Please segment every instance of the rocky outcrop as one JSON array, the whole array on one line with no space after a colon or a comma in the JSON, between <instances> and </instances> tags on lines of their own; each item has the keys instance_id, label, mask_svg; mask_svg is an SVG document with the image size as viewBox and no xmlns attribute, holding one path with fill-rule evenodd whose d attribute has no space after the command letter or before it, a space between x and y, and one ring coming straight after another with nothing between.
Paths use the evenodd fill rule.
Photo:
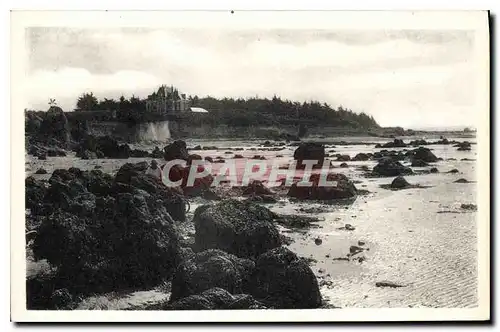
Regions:
<instances>
[{"instance_id":1,"label":"rocky outcrop","mask_svg":"<svg viewBox=\"0 0 500 332\"><path fill-rule=\"evenodd\" d=\"M454 145L454 147L456 147L458 148L457 151L470 151L471 149L471 143L467 141L463 141L465 142L461 142Z\"/></svg>"},{"instance_id":2,"label":"rocky outcrop","mask_svg":"<svg viewBox=\"0 0 500 332\"><path fill-rule=\"evenodd\" d=\"M412 150L411 156L412 154L413 159L418 160L420 160L426 162L434 162L438 161L438 158L434 155L430 149L423 147L419 147L419 148Z\"/></svg>"},{"instance_id":3,"label":"rocky outcrop","mask_svg":"<svg viewBox=\"0 0 500 332\"><path fill-rule=\"evenodd\" d=\"M233 295L226 290L225 289L216 287L217 288L212 288L196 295L191 295L176 301L166 306L158 309L161 310L214 310L237 309L267 309L264 305L258 301L255 300L251 295L245 294L239 294Z\"/></svg>"},{"instance_id":4,"label":"rocky outcrop","mask_svg":"<svg viewBox=\"0 0 500 332\"><path fill-rule=\"evenodd\" d=\"M177 140L172 143L168 145L164 148L164 154L163 156L166 161L177 160L188 160L189 156L188 150L185 142L181 140Z\"/></svg>"},{"instance_id":5,"label":"rocky outcrop","mask_svg":"<svg viewBox=\"0 0 500 332\"><path fill-rule=\"evenodd\" d=\"M330 173L326 176L326 180L334 184L329 186L322 185L321 181L321 176L318 174L312 174L309 181L312 185L308 187L299 185L298 183L294 183L290 188L287 195L298 199L327 200L344 199L356 197L357 191L355 186L344 174L336 173Z\"/></svg>"},{"instance_id":6,"label":"rocky outcrop","mask_svg":"<svg viewBox=\"0 0 500 332\"><path fill-rule=\"evenodd\" d=\"M357 154L356 155L356 156L351 159L354 161L366 161L370 159L370 154L363 153L359 153Z\"/></svg>"},{"instance_id":7,"label":"rocky outcrop","mask_svg":"<svg viewBox=\"0 0 500 332\"><path fill-rule=\"evenodd\" d=\"M221 288L233 294L242 293L248 283L248 279L251 275L256 264L251 260L239 258L221 250L212 249L200 252L196 254L191 258L181 263L176 270L172 280L172 293L170 301L174 302L182 298L198 294L215 287Z\"/></svg>"},{"instance_id":8,"label":"rocky outcrop","mask_svg":"<svg viewBox=\"0 0 500 332\"><path fill-rule=\"evenodd\" d=\"M297 162L297 169L301 169L305 168L305 164L303 162L306 160L313 160L316 162L314 167L322 167L325 157L325 149L322 144L318 143L308 142L310 143L301 143L295 151L293 157Z\"/></svg>"},{"instance_id":9,"label":"rocky outcrop","mask_svg":"<svg viewBox=\"0 0 500 332\"><path fill-rule=\"evenodd\" d=\"M396 189L401 189L409 187L410 185L403 176L397 176L392 182L390 186L391 188Z\"/></svg>"},{"instance_id":10,"label":"rocky outcrop","mask_svg":"<svg viewBox=\"0 0 500 332\"><path fill-rule=\"evenodd\" d=\"M280 246L282 242L279 232L273 223L274 214L266 208L249 202L241 202L229 199L212 205L205 205L200 207L195 211L193 220L195 225L195 245L198 250L213 249L217 248L240 257L247 257L254 258L270 249Z\"/></svg>"},{"instance_id":11,"label":"rocky outcrop","mask_svg":"<svg viewBox=\"0 0 500 332\"><path fill-rule=\"evenodd\" d=\"M401 163L390 158L385 157L385 158L380 159L378 164L373 168L372 174L375 176L395 176L412 174L413 172L410 168L403 166Z\"/></svg>"},{"instance_id":12,"label":"rocky outcrop","mask_svg":"<svg viewBox=\"0 0 500 332\"><path fill-rule=\"evenodd\" d=\"M61 108L56 106L51 106L47 112L46 111L45 117L40 124L40 126L36 136L36 139L41 142L47 143L51 142L56 144L56 146L63 148L67 147L70 141L70 130L67 118L66 118L65 114Z\"/></svg>"},{"instance_id":13,"label":"rocky outcrop","mask_svg":"<svg viewBox=\"0 0 500 332\"><path fill-rule=\"evenodd\" d=\"M406 147L408 146L406 145L402 139L395 139L393 140L395 141L386 143L382 145L381 146L381 147L386 148Z\"/></svg>"},{"instance_id":14,"label":"rocky outcrop","mask_svg":"<svg viewBox=\"0 0 500 332\"><path fill-rule=\"evenodd\" d=\"M321 306L322 300L318 284L316 277L305 259L299 258L295 253L284 247L280 247L271 250L259 256L255 264L255 269L250 279L249 293L267 306L278 308L297 308L295 309L317 308Z\"/></svg>"}]
</instances>

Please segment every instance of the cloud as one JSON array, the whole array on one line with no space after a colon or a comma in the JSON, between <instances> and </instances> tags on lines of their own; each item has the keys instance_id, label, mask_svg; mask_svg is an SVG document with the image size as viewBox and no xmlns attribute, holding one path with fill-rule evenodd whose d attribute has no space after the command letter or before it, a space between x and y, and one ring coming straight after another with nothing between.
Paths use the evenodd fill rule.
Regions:
<instances>
[{"instance_id":1,"label":"cloud","mask_svg":"<svg viewBox=\"0 0 500 332\"><path fill-rule=\"evenodd\" d=\"M72 109L78 95L86 91L92 91L99 97L115 97L122 94L144 96L161 84L172 84L188 94L209 95L220 97L280 96L298 101L314 99L372 114L380 124L411 126L467 125L474 117L475 89L469 85L474 79L473 42L469 33L457 31L432 32L410 31L299 31L274 30L250 31L116 29L107 30L33 29L29 42L31 49L26 96L31 107L45 106L49 98L55 98L67 108Z\"/></svg>"}]
</instances>

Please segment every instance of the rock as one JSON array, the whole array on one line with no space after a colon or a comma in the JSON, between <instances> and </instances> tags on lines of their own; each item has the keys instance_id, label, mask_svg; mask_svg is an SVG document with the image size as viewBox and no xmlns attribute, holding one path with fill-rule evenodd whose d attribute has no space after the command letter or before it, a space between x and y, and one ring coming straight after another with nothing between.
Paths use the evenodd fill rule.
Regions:
<instances>
[{"instance_id":1,"label":"rock","mask_svg":"<svg viewBox=\"0 0 500 332\"><path fill-rule=\"evenodd\" d=\"M35 173L36 174L47 174L47 171L44 169L43 168L39 168Z\"/></svg>"},{"instance_id":2,"label":"rock","mask_svg":"<svg viewBox=\"0 0 500 332\"><path fill-rule=\"evenodd\" d=\"M160 310L212 310L235 309L266 309L266 307L254 299L251 295L245 294L232 295L227 290L220 288L212 288L199 294L186 297L172 303L165 308L161 308Z\"/></svg>"},{"instance_id":3,"label":"rock","mask_svg":"<svg viewBox=\"0 0 500 332\"><path fill-rule=\"evenodd\" d=\"M375 283L376 287L389 287L394 288L405 287L404 285L397 283L389 281L380 281Z\"/></svg>"},{"instance_id":4,"label":"rock","mask_svg":"<svg viewBox=\"0 0 500 332\"><path fill-rule=\"evenodd\" d=\"M356 161L366 161L370 159L370 158L369 154L363 153L359 153L351 160Z\"/></svg>"},{"instance_id":5,"label":"rock","mask_svg":"<svg viewBox=\"0 0 500 332\"><path fill-rule=\"evenodd\" d=\"M351 198L357 196L357 190L355 186L344 174L336 173L331 173L327 175L327 181L331 182L336 181L336 186L320 186L320 174L311 174L310 181L313 185L309 187L299 186L295 183L291 186L287 194L288 196L300 199L327 200L342 199Z\"/></svg>"},{"instance_id":6,"label":"rock","mask_svg":"<svg viewBox=\"0 0 500 332\"><path fill-rule=\"evenodd\" d=\"M424 147L420 147L412 151L413 158L419 160L421 160L425 162L434 162L438 161L438 158L432 153L430 149Z\"/></svg>"},{"instance_id":7,"label":"rock","mask_svg":"<svg viewBox=\"0 0 500 332\"><path fill-rule=\"evenodd\" d=\"M408 144L412 146L426 145L430 144L428 142L422 139L419 139L412 141Z\"/></svg>"},{"instance_id":8,"label":"rock","mask_svg":"<svg viewBox=\"0 0 500 332\"><path fill-rule=\"evenodd\" d=\"M433 167L430 169L430 173L439 173L439 170L435 167Z\"/></svg>"},{"instance_id":9,"label":"rock","mask_svg":"<svg viewBox=\"0 0 500 332\"><path fill-rule=\"evenodd\" d=\"M410 185L403 176L397 176L392 182L390 187L396 189L400 189L409 187Z\"/></svg>"},{"instance_id":10,"label":"rock","mask_svg":"<svg viewBox=\"0 0 500 332\"><path fill-rule=\"evenodd\" d=\"M365 242L360 240L358 242L359 247L360 246L364 246L365 244Z\"/></svg>"},{"instance_id":11,"label":"rock","mask_svg":"<svg viewBox=\"0 0 500 332\"><path fill-rule=\"evenodd\" d=\"M51 306L55 309L57 310L66 309L69 304L73 301L73 298L68 289L64 288L56 290L52 293L50 301L51 301Z\"/></svg>"},{"instance_id":12,"label":"rock","mask_svg":"<svg viewBox=\"0 0 500 332\"><path fill-rule=\"evenodd\" d=\"M213 162L214 161L212 157L208 156L207 155L204 159L208 162Z\"/></svg>"},{"instance_id":13,"label":"rock","mask_svg":"<svg viewBox=\"0 0 500 332\"><path fill-rule=\"evenodd\" d=\"M456 183L470 183L470 181L468 181L468 180L464 178L461 178L453 182Z\"/></svg>"},{"instance_id":14,"label":"rock","mask_svg":"<svg viewBox=\"0 0 500 332\"><path fill-rule=\"evenodd\" d=\"M477 209L477 205L473 204L461 204L461 208L467 210L471 210L476 211Z\"/></svg>"},{"instance_id":15,"label":"rock","mask_svg":"<svg viewBox=\"0 0 500 332\"><path fill-rule=\"evenodd\" d=\"M250 279L250 294L267 306L278 308L294 308L298 309L317 308L321 306L322 300L318 284L317 279L306 260L298 257L295 253L284 247L280 247L271 250L259 256L256 262L254 272Z\"/></svg>"},{"instance_id":16,"label":"rock","mask_svg":"<svg viewBox=\"0 0 500 332\"><path fill-rule=\"evenodd\" d=\"M65 147L69 144L70 138L70 130L69 126L68 121L63 110L59 107L55 106L51 106L47 112L46 111L45 117L41 123L40 126L37 137L38 140L45 143L52 139L52 142L56 143L60 147Z\"/></svg>"},{"instance_id":17,"label":"rock","mask_svg":"<svg viewBox=\"0 0 500 332\"><path fill-rule=\"evenodd\" d=\"M404 143L404 141L400 139L394 139L394 141L393 142L389 142L382 145L381 147L388 148L400 147L404 147L408 146Z\"/></svg>"},{"instance_id":18,"label":"rock","mask_svg":"<svg viewBox=\"0 0 500 332\"><path fill-rule=\"evenodd\" d=\"M66 156L66 152L64 150L57 148L51 148L47 150L47 155L50 157L62 157Z\"/></svg>"},{"instance_id":19,"label":"rock","mask_svg":"<svg viewBox=\"0 0 500 332\"><path fill-rule=\"evenodd\" d=\"M321 167L323 164L325 156L325 149L323 145L319 143L309 142L311 143L301 143L295 151L293 156L297 163L297 169L305 168L305 165L303 163L304 160L312 160L316 161L315 167Z\"/></svg>"},{"instance_id":20,"label":"rock","mask_svg":"<svg viewBox=\"0 0 500 332\"><path fill-rule=\"evenodd\" d=\"M450 173L454 174L455 173L459 173L459 170L457 169L453 169L449 171L446 173Z\"/></svg>"},{"instance_id":21,"label":"rock","mask_svg":"<svg viewBox=\"0 0 500 332\"><path fill-rule=\"evenodd\" d=\"M46 152L42 152L38 154L38 159L41 160L47 160L47 156Z\"/></svg>"},{"instance_id":22,"label":"rock","mask_svg":"<svg viewBox=\"0 0 500 332\"><path fill-rule=\"evenodd\" d=\"M318 239L317 237L314 241L316 245L321 245L322 243L322 239L318 237Z\"/></svg>"},{"instance_id":23,"label":"rock","mask_svg":"<svg viewBox=\"0 0 500 332\"><path fill-rule=\"evenodd\" d=\"M26 208L31 209L32 214L36 212L34 211L38 211L42 208L44 198L47 192L47 189L43 182L37 180L31 176L25 179L25 204Z\"/></svg>"},{"instance_id":24,"label":"rock","mask_svg":"<svg viewBox=\"0 0 500 332\"><path fill-rule=\"evenodd\" d=\"M158 159L163 158L163 153L156 145L151 154L152 159L153 158Z\"/></svg>"},{"instance_id":25,"label":"rock","mask_svg":"<svg viewBox=\"0 0 500 332\"><path fill-rule=\"evenodd\" d=\"M340 166L342 168L347 168L348 166L348 164L346 163L341 163Z\"/></svg>"},{"instance_id":26,"label":"rock","mask_svg":"<svg viewBox=\"0 0 500 332\"><path fill-rule=\"evenodd\" d=\"M149 176L144 173L148 166L147 161L135 164L127 163L122 166L117 173L114 180L115 183L123 183L137 189L143 190L152 196L152 199L161 201L163 205L174 220L185 221L186 208L182 192L179 188L169 187L165 186L159 179Z\"/></svg>"},{"instance_id":27,"label":"rock","mask_svg":"<svg viewBox=\"0 0 500 332\"><path fill-rule=\"evenodd\" d=\"M264 207L248 202L241 202L230 199L211 205L205 205L196 209L193 220L195 225L195 245L198 250L202 250L214 248L220 249L240 257L256 257L270 249L280 246L282 242L279 232L273 223L274 213Z\"/></svg>"},{"instance_id":28,"label":"rock","mask_svg":"<svg viewBox=\"0 0 500 332\"><path fill-rule=\"evenodd\" d=\"M351 224L345 224L344 228L349 231L351 231L355 230L355 226L354 228Z\"/></svg>"},{"instance_id":29,"label":"rock","mask_svg":"<svg viewBox=\"0 0 500 332\"><path fill-rule=\"evenodd\" d=\"M233 294L242 293L247 284L255 266L255 263L250 260L236 257L221 250L214 249L210 249L195 254L195 256L181 263L177 268L172 281L172 293L170 301L174 302L182 298L192 295L198 294L215 287L221 288Z\"/></svg>"},{"instance_id":30,"label":"rock","mask_svg":"<svg viewBox=\"0 0 500 332\"><path fill-rule=\"evenodd\" d=\"M459 143L453 146L455 147L458 147L457 151L470 151L471 149L471 143L467 141L466 141Z\"/></svg>"},{"instance_id":31,"label":"rock","mask_svg":"<svg viewBox=\"0 0 500 332\"><path fill-rule=\"evenodd\" d=\"M420 159L413 159L411 166L414 167L424 167L428 166L428 163Z\"/></svg>"},{"instance_id":32,"label":"rock","mask_svg":"<svg viewBox=\"0 0 500 332\"><path fill-rule=\"evenodd\" d=\"M137 149L135 149L130 151L130 157L137 158L146 158L150 156L150 153L148 151Z\"/></svg>"},{"instance_id":33,"label":"rock","mask_svg":"<svg viewBox=\"0 0 500 332\"><path fill-rule=\"evenodd\" d=\"M177 140L175 141L164 148L164 158L166 161L177 160L188 160L189 156L185 142L181 140Z\"/></svg>"},{"instance_id":34,"label":"rock","mask_svg":"<svg viewBox=\"0 0 500 332\"><path fill-rule=\"evenodd\" d=\"M200 145L198 145L194 147L193 146L192 150L202 150L202 147Z\"/></svg>"},{"instance_id":35,"label":"rock","mask_svg":"<svg viewBox=\"0 0 500 332\"><path fill-rule=\"evenodd\" d=\"M240 159L244 158L244 156L240 154L237 154L232 158L236 159Z\"/></svg>"},{"instance_id":36,"label":"rock","mask_svg":"<svg viewBox=\"0 0 500 332\"><path fill-rule=\"evenodd\" d=\"M33 253L36 260L45 259L58 268L60 280L64 280L64 287L79 292L106 292L133 287L152 287L170 277L178 263L178 235L173 226L173 222L163 206L152 201L148 202L144 195L134 195L127 193L119 194L115 197L100 197L96 201L93 214L86 215L57 210L41 223L33 244Z\"/></svg>"},{"instance_id":37,"label":"rock","mask_svg":"<svg viewBox=\"0 0 500 332\"><path fill-rule=\"evenodd\" d=\"M395 176L413 174L413 172L409 167L404 167L401 163L390 158L385 157L380 159L378 164L374 167L372 173L377 176Z\"/></svg>"},{"instance_id":38,"label":"rock","mask_svg":"<svg viewBox=\"0 0 500 332\"><path fill-rule=\"evenodd\" d=\"M350 159L351 159L349 155L338 155L337 160L338 161L350 161Z\"/></svg>"},{"instance_id":39,"label":"rock","mask_svg":"<svg viewBox=\"0 0 500 332\"><path fill-rule=\"evenodd\" d=\"M269 195L271 196L275 194L261 182L263 181L256 180L251 181L248 186L244 189L243 194L244 196L253 195L260 196L265 195Z\"/></svg>"}]
</instances>

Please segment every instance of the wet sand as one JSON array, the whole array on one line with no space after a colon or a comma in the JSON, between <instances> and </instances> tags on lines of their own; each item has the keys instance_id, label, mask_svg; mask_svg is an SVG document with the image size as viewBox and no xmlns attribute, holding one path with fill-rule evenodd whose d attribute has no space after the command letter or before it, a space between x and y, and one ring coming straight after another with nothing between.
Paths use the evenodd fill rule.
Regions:
<instances>
[{"instance_id":1,"label":"wet sand","mask_svg":"<svg viewBox=\"0 0 500 332\"><path fill-rule=\"evenodd\" d=\"M476 204L476 183L452 183L458 179L476 180L475 161L461 161L462 158L476 159L476 146L472 145L472 151L458 151L451 145L431 145L434 155L445 159L432 165L438 168L440 173L406 176L408 182L430 187L393 191L381 188L381 184L389 184L394 178L366 178L357 166L367 165L371 169L377 162L347 162L348 168L335 168L336 172L343 173L356 182L356 188L368 190L369 194L359 196L349 204L326 204L311 202L296 202L286 199L274 204L265 204L274 211L289 214L302 214L321 218L316 227L293 231L281 228L294 241L288 246L299 255L313 258L311 265L319 280L323 297L334 307L477 307L477 233L476 212L462 209L459 205L470 203ZM114 174L124 163L141 161L145 158L132 158L125 160L82 160L71 156L50 158L45 161L35 160L27 156L26 177L42 166L49 174L33 176L47 180L54 169L73 167L92 169L98 164L104 172ZM190 152L206 156L229 158L235 154L241 154L246 157L262 155L269 159L276 159L276 155L284 155L279 158L286 162L292 157L295 146L279 151L252 151L247 149L260 146L254 142L230 141L187 141L189 148L198 144L219 146L217 151L203 150ZM83 300L80 309L96 307L111 309L129 309L141 304L166 298L168 292L157 289L118 295L114 294L107 296ZM346 145L326 148L334 153L348 154L352 157L358 153L380 151L371 145ZM363 248L369 249L354 257L366 257L363 262L355 261L333 260L340 257L345 258L351 246L359 245L358 241L364 242ZM396 288L375 286L379 281L389 281L405 286ZM234 151L228 155L222 147L244 147L245 151ZM192 204L191 215L197 205L206 202L197 198ZM355 230L338 230L346 224L351 224ZM456 167L461 173L453 174L444 173ZM323 239L320 245L315 244L316 237ZM339 166L341 162L333 161L332 165ZM310 209L319 208L320 214ZM143 145L138 148L153 148Z\"/></svg>"}]
</instances>

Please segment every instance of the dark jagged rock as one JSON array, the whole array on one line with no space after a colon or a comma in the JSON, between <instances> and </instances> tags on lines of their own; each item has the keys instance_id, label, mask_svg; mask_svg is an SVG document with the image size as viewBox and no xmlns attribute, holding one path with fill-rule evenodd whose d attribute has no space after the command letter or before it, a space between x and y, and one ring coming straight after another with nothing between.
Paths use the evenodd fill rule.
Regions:
<instances>
[{"instance_id":1,"label":"dark jagged rock","mask_svg":"<svg viewBox=\"0 0 500 332\"><path fill-rule=\"evenodd\" d=\"M184 160L188 161L189 155L185 142L181 140L177 140L172 143L168 145L164 148L164 154L163 156L166 161L177 160Z\"/></svg>"},{"instance_id":2,"label":"dark jagged rock","mask_svg":"<svg viewBox=\"0 0 500 332\"><path fill-rule=\"evenodd\" d=\"M253 181L249 183L247 187L243 190L243 195L248 196L252 196L273 195L275 194L260 181L258 180L253 180Z\"/></svg>"},{"instance_id":3,"label":"dark jagged rock","mask_svg":"<svg viewBox=\"0 0 500 332\"><path fill-rule=\"evenodd\" d=\"M46 111L45 117L41 123L38 131L37 140L44 143L50 141L57 144L61 148L67 147L70 140L70 130L69 126L68 121L63 111L60 107L55 106L51 106L47 112Z\"/></svg>"},{"instance_id":4,"label":"dark jagged rock","mask_svg":"<svg viewBox=\"0 0 500 332\"><path fill-rule=\"evenodd\" d=\"M57 210L44 220L38 229L33 246L34 259L45 259L58 268L60 280L63 280L66 287L74 292L103 292L131 287L153 286L171 276L178 263L178 236L173 226L173 220L169 218L166 209L162 205L147 201L144 195L135 195L124 193L113 198L108 196L97 199L93 213L87 215Z\"/></svg>"},{"instance_id":5,"label":"dark jagged rock","mask_svg":"<svg viewBox=\"0 0 500 332\"><path fill-rule=\"evenodd\" d=\"M407 145L413 146L428 145L429 143L423 139L418 139L413 141L412 141Z\"/></svg>"},{"instance_id":6,"label":"dark jagged rock","mask_svg":"<svg viewBox=\"0 0 500 332\"><path fill-rule=\"evenodd\" d=\"M220 288L212 288L199 294L186 297L172 303L162 308L157 308L160 310L214 310L237 309L267 309L264 305L254 299L251 295L243 294L232 295L227 290Z\"/></svg>"},{"instance_id":7,"label":"dark jagged rock","mask_svg":"<svg viewBox=\"0 0 500 332\"><path fill-rule=\"evenodd\" d=\"M145 158L150 156L150 153L148 151L137 149L135 149L130 151L130 157L137 158Z\"/></svg>"},{"instance_id":8,"label":"dark jagged rock","mask_svg":"<svg viewBox=\"0 0 500 332\"><path fill-rule=\"evenodd\" d=\"M251 277L250 294L267 306L278 308L317 308L321 306L322 300L317 280L313 272L305 259L299 258L295 253L284 247L280 247L271 250L263 254L257 259L254 272Z\"/></svg>"},{"instance_id":9,"label":"dark jagged rock","mask_svg":"<svg viewBox=\"0 0 500 332\"><path fill-rule=\"evenodd\" d=\"M210 249L195 254L193 257L181 263L177 268L172 281L172 293L170 301L173 302L191 295L195 295L212 288L217 287L224 289L233 294L242 293L256 264L251 260L239 258L222 250Z\"/></svg>"},{"instance_id":10,"label":"dark jagged rock","mask_svg":"<svg viewBox=\"0 0 500 332\"><path fill-rule=\"evenodd\" d=\"M433 167L430 169L430 173L439 173L439 170L435 167Z\"/></svg>"},{"instance_id":11,"label":"dark jagged rock","mask_svg":"<svg viewBox=\"0 0 500 332\"><path fill-rule=\"evenodd\" d=\"M37 209L39 210L42 206L44 198L47 192L47 189L44 183L35 179L35 178L31 176L25 179L25 205L27 209L32 209L32 212Z\"/></svg>"},{"instance_id":12,"label":"dark jagged rock","mask_svg":"<svg viewBox=\"0 0 500 332\"><path fill-rule=\"evenodd\" d=\"M323 164L325 156L325 149L323 145L318 143L309 142L311 143L301 143L295 151L293 156L297 163L297 169L305 168L305 164L303 164L303 161L308 160L313 160L316 162L314 167L321 167Z\"/></svg>"},{"instance_id":13,"label":"dark jagged rock","mask_svg":"<svg viewBox=\"0 0 500 332\"><path fill-rule=\"evenodd\" d=\"M151 154L151 157L156 159L163 158L163 153L156 145Z\"/></svg>"},{"instance_id":14,"label":"dark jagged rock","mask_svg":"<svg viewBox=\"0 0 500 332\"><path fill-rule=\"evenodd\" d=\"M428 163L420 159L413 159L411 166L414 167L424 167L428 166Z\"/></svg>"},{"instance_id":15,"label":"dark jagged rock","mask_svg":"<svg viewBox=\"0 0 500 332\"><path fill-rule=\"evenodd\" d=\"M399 162L394 160L391 158L383 157L385 158L380 159L378 164L374 167L372 173L377 176L395 176L413 174L412 168L405 167Z\"/></svg>"},{"instance_id":16,"label":"dark jagged rock","mask_svg":"<svg viewBox=\"0 0 500 332\"><path fill-rule=\"evenodd\" d=\"M410 186L410 185L403 176L398 176L393 180L391 184L391 188L398 189L406 188Z\"/></svg>"},{"instance_id":17,"label":"dark jagged rock","mask_svg":"<svg viewBox=\"0 0 500 332\"><path fill-rule=\"evenodd\" d=\"M120 168L115 177L115 183L121 183L129 185L137 189L143 190L162 202L171 216L174 220L185 221L186 208L182 194L179 188L165 186L159 179L149 176L144 173L148 166L147 161L135 164L127 163Z\"/></svg>"},{"instance_id":18,"label":"dark jagged rock","mask_svg":"<svg viewBox=\"0 0 500 332\"><path fill-rule=\"evenodd\" d=\"M128 159L131 155L131 150L128 144L118 144L117 140L110 136L103 136L97 137L90 135L85 136L75 148L76 156L85 159L105 158L123 159Z\"/></svg>"},{"instance_id":19,"label":"dark jagged rock","mask_svg":"<svg viewBox=\"0 0 500 332\"><path fill-rule=\"evenodd\" d=\"M349 155L338 155L337 157L337 161L350 161L351 159Z\"/></svg>"},{"instance_id":20,"label":"dark jagged rock","mask_svg":"<svg viewBox=\"0 0 500 332\"><path fill-rule=\"evenodd\" d=\"M420 147L412 151L413 159L421 160L425 162L434 162L438 161L438 158L432 153L430 149L424 147Z\"/></svg>"},{"instance_id":21,"label":"dark jagged rock","mask_svg":"<svg viewBox=\"0 0 500 332\"><path fill-rule=\"evenodd\" d=\"M465 141L454 145L454 147L458 147L457 151L470 151L471 149L471 143L467 141Z\"/></svg>"},{"instance_id":22,"label":"dark jagged rock","mask_svg":"<svg viewBox=\"0 0 500 332\"><path fill-rule=\"evenodd\" d=\"M394 139L394 141L393 142L389 142L382 145L381 147L386 148L404 147L408 147L407 146L402 139Z\"/></svg>"},{"instance_id":23,"label":"dark jagged rock","mask_svg":"<svg viewBox=\"0 0 500 332\"><path fill-rule=\"evenodd\" d=\"M370 155L365 153L359 153L354 157L353 157L352 161L366 161L370 159Z\"/></svg>"},{"instance_id":24,"label":"dark jagged rock","mask_svg":"<svg viewBox=\"0 0 500 332\"><path fill-rule=\"evenodd\" d=\"M57 148L49 148L47 151L47 155L50 157L62 157L66 156L66 152L64 150Z\"/></svg>"},{"instance_id":25,"label":"dark jagged rock","mask_svg":"<svg viewBox=\"0 0 500 332\"><path fill-rule=\"evenodd\" d=\"M193 220L195 225L195 241L196 247L200 250L215 248L223 250L241 257L256 257L266 251L281 245L281 238L277 229L273 223L274 214L266 208L250 202L241 202L230 199L211 205L205 205L200 207L195 211Z\"/></svg>"},{"instance_id":26,"label":"dark jagged rock","mask_svg":"<svg viewBox=\"0 0 500 332\"><path fill-rule=\"evenodd\" d=\"M324 200L345 199L355 197L357 194L357 190L355 186L344 174L336 173L329 173L325 179L330 182L335 182L335 185L327 186L321 184L321 178L320 174L312 174L309 181L313 185L309 187L303 186L299 186L298 183L294 183L290 188L287 195L294 198L303 199Z\"/></svg>"},{"instance_id":27,"label":"dark jagged rock","mask_svg":"<svg viewBox=\"0 0 500 332\"><path fill-rule=\"evenodd\" d=\"M348 164L344 162L345 163L341 163L339 166L342 168L347 168L348 166Z\"/></svg>"},{"instance_id":28,"label":"dark jagged rock","mask_svg":"<svg viewBox=\"0 0 500 332\"><path fill-rule=\"evenodd\" d=\"M34 173L37 174L47 174L47 172L44 168L40 168Z\"/></svg>"}]
</instances>

